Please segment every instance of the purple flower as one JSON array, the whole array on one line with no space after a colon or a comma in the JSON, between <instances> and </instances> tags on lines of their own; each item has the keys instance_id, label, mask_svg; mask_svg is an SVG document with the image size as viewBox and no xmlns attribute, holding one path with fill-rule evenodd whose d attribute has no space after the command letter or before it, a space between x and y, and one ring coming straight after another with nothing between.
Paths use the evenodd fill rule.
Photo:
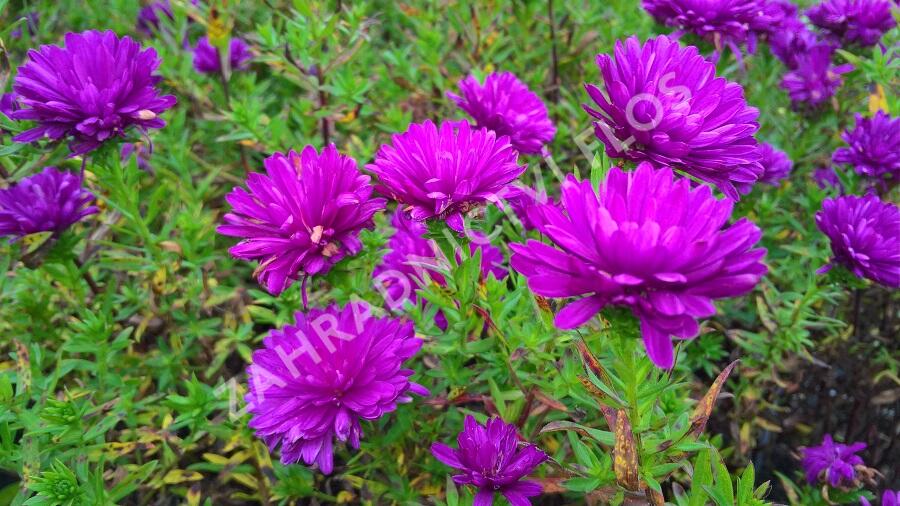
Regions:
<instances>
[{"instance_id":1,"label":"purple flower","mask_svg":"<svg viewBox=\"0 0 900 506\"><path fill-rule=\"evenodd\" d=\"M796 68L785 75L780 86L787 91L792 101L796 103L805 102L815 106L831 98L843 83L841 75L853 70L853 64L844 64L836 66L831 65L831 58L834 48L824 44L819 44L809 48L806 52L796 55Z\"/></svg>"},{"instance_id":2,"label":"purple flower","mask_svg":"<svg viewBox=\"0 0 900 506\"><path fill-rule=\"evenodd\" d=\"M891 0L825 0L807 10L807 15L812 23L827 32L834 39L844 44L857 44L864 47L872 46L878 43L883 34L893 28L895 24L891 11Z\"/></svg>"},{"instance_id":3,"label":"purple flower","mask_svg":"<svg viewBox=\"0 0 900 506\"><path fill-rule=\"evenodd\" d=\"M671 166L717 186L731 198L737 200L740 192L746 194L762 173L757 142L753 136L759 126L756 121L758 110L747 105L740 85L715 76L715 65L703 58L694 46L682 47L669 37L659 36L642 45L636 37L617 42L613 56L602 54L596 57L605 85L605 93L593 85L586 85L587 91L600 110L583 105L584 109L595 118L595 134L605 144L608 156L638 161L647 160L658 166Z\"/></svg>"},{"instance_id":4,"label":"purple flower","mask_svg":"<svg viewBox=\"0 0 900 506\"><path fill-rule=\"evenodd\" d=\"M152 36L155 31L159 30L161 21L163 16L171 20L174 16L171 4L169 0L157 0L141 8L138 14L136 26L137 30L146 36Z\"/></svg>"},{"instance_id":5,"label":"purple flower","mask_svg":"<svg viewBox=\"0 0 900 506\"><path fill-rule=\"evenodd\" d=\"M505 187L522 173L526 167L517 163L518 154L506 136L497 137L495 133L486 129L474 129L465 121L455 122L445 121L438 128L430 120L420 124L411 124L406 132L392 137L392 144L382 145L373 163L366 166L380 179L379 191L400 202L415 221L422 221L433 218L445 220L450 228L459 232L463 231L463 214L472 208L487 201L496 201Z\"/></svg>"},{"instance_id":6,"label":"purple flower","mask_svg":"<svg viewBox=\"0 0 900 506\"><path fill-rule=\"evenodd\" d=\"M548 203L553 203L553 199L548 197L545 190L539 190L529 187L514 185L510 185L504 194L500 204L508 203L526 231L533 230L537 228L533 214L542 204Z\"/></svg>"},{"instance_id":7,"label":"purple flower","mask_svg":"<svg viewBox=\"0 0 900 506\"><path fill-rule=\"evenodd\" d=\"M820 43L815 35L802 20L794 16L788 16L780 23L772 25L772 29L767 36L771 52L791 70L795 69L799 66L798 56L805 54L809 49Z\"/></svg>"},{"instance_id":8,"label":"purple flower","mask_svg":"<svg viewBox=\"0 0 900 506\"><path fill-rule=\"evenodd\" d=\"M834 442L830 434L825 434L822 445L814 447L801 448L803 455L801 464L806 474L807 481L811 484L815 484L823 477L832 487L836 487L843 482L847 484L855 479L855 471L854 466L864 465L863 460L856 453L866 448L867 444L859 442L848 445Z\"/></svg>"},{"instance_id":9,"label":"purple flower","mask_svg":"<svg viewBox=\"0 0 900 506\"><path fill-rule=\"evenodd\" d=\"M420 222L414 221L399 211L392 216L392 222L395 232L390 238L387 246L390 251L383 257L382 262L373 270L373 277L386 294L390 307L397 307L407 300L417 302L416 289L426 282L425 274L437 284L444 286L446 281L438 269L442 264L446 265L445 257L438 246L432 241L426 238L427 228ZM504 256L500 249L492 245L483 233L469 231L472 240L469 244L470 254L474 255L477 250L481 250L481 270L483 278L492 273L496 279L505 279L508 270L504 267ZM461 257L457 253L457 262Z\"/></svg>"},{"instance_id":10,"label":"purple flower","mask_svg":"<svg viewBox=\"0 0 900 506\"><path fill-rule=\"evenodd\" d=\"M454 449L442 443L437 442L432 444L431 451L437 460L461 472L453 477L453 481L458 484L469 484L479 488L474 500L473 506L492 506L495 492L499 492L514 506L529 506L532 502L527 498L540 495L543 489L537 481L523 480L549 457L535 445L528 443L519 444L519 436L514 424L505 424L502 419L496 418L489 419L485 425L478 424L472 415L467 415L464 422L464 430L458 434L458 449Z\"/></svg>"},{"instance_id":11,"label":"purple flower","mask_svg":"<svg viewBox=\"0 0 900 506\"><path fill-rule=\"evenodd\" d=\"M68 172L64 172L52 167L46 167L42 172L23 179L11 187L0 190L0 236L12 236L14 240L23 236L40 232L52 232L57 235L84 217L98 212L98 208L90 205L94 200L94 195L83 188L81 178Z\"/></svg>"},{"instance_id":12,"label":"purple flower","mask_svg":"<svg viewBox=\"0 0 900 506\"><path fill-rule=\"evenodd\" d=\"M203 37L199 41L193 52L194 52L193 64L196 71L200 73L222 73L222 67L218 49L210 44L207 37ZM231 71L246 69L252 56L246 43L239 38L231 38L229 45L229 63Z\"/></svg>"},{"instance_id":13,"label":"purple flower","mask_svg":"<svg viewBox=\"0 0 900 506\"><path fill-rule=\"evenodd\" d=\"M775 31L777 27L783 26L788 20L797 18L798 14L798 7L788 0L761 0L759 15L755 18L751 24L751 29L758 33L769 35Z\"/></svg>"},{"instance_id":14,"label":"purple flower","mask_svg":"<svg viewBox=\"0 0 900 506\"><path fill-rule=\"evenodd\" d=\"M33 36L37 33L39 21L40 20L39 13L35 11L32 11L25 14L25 26L30 36ZM11 37L16 39L21 38L23 31L22 27L20 26L9 33Z\"/></svg>"},{"instance_id":15,"label":"purple flower","mask_svg":"<svg viewBox=\"0 0 900 506\"><path fill-rule=\"evenodd\" d=\"M884 490L881 500L881 506L900 506L900 491ZM860 497L860 506L871 506L871 503L864 497Z\"/></svg>"},{"instance_id":16,"label":"purple flower","mask_svg":"<svg viewBox=\"0 0 900 506\"><path fill-rule=\"evenodd\" d=\"M531 240L524 244L512 244L511 266L527 278L529 287L537 294L548 297L584 297L565 306L556 316L555 323L559 328L570 329L583 324L605 307L611 305L628 307L640 321L644 344L651 360L662 369L672 367L674 360L671 338L690 339L699 333L697 319L715 315L714 299L743 295L751 290L768 269L762 262L766 250L753 248L761 236L760 229L744 218L727 227L734 201L716 199L707 185L692 187L690 180L676 177L669 168L656 170L648 163L641 163L635 172L624 172L615 166L596 194L589 181L578 181L571 176L563 183L561 206L545 205L540 208L541 222L538 228L554 245Z\"/></svg>"},{"instance_id":17,"label":"purple flower","mask_svg":"<svg viewBox=\"0 0 900 506\"><path fill-rule=\"evenodd\" d=\"M833 153L832 160L835 164L845 164L852 165L857 173L870 177L879 179L888 176L894 180L900 179L900 118L894 118L879 109L872 118L864 118L859 114L855 115L856 125L854 129L845 131L842 137L849 146L839 148Z\"/></svg>"},{"instance_id":18,"label":"purple flower","mask_svg":"<svg viewBox=\"0 0 900 506\"><path fill-rule=\"evenodd\" d=\"M314 146L306 146L300 154L291 151L286 155L278 152L264 160L267 175L252 173L247 180L249 192L237 187L225 197L234 210L224 216L225 225L218 227L218 233L245 239L228 251L235 257L248 260L260 259L260 264L255 273L262 285L272 294L279 294L300 277L327 273L331 266L347 255L355 255L363 247L357 236L361 229L373 227L372 215L385 207L385 200L371 197L373 189L367 176L360 173L354 159L340 154L332 144L318 154Z\"/></svg>"},{"instance_id":19,"label":"purple flower","mask_svg":"<svg viewBox=\"0 0 900 506\"><path fill-rule=\"evenodd\" d=\"M451 93L446 95L474 119L477 127L492 130L499 136L508 136L514 148L522 153L531 154L540 153L544 145L552 141L556 130L541 99L513 74L509 72L488 74L483 85L473 76L469 76L458 83L462 96Z\"/></svg>"},{"instance_id":20,"label":"purple flower","mask_svg":"<svg viewBox=\"0 0 900 506\"><path fill-rule=\"evenodd\" d=\"M120 152L120 158L123 163L127 163L134 154L136 159L137 167L141 170L149 172L152 170L149 160L152 153L152 149L148 145L143 142L137 142L133 143L123 143Z\"/></svg>"},{"instance_id":21,"label":"purple flower","mask_svg":"<svg viewBox=\"0 0 900 506\"><path fill-rule=\"evenodd\" d=\"M357 302L340 309L334 304L323 310L314 308L307 314L296 312L296 323L271 332L264 340L262 348L254 352L248 371L249 391L246 399L252 418L249 424L273 451L281 444L281 463L288 464L302 461L308 464L316 463L323 473L330 474L333 469L333 440L348 442L351 447L359 448L362 432L360 420L376 420L396 409L398 404L411 401L409 393L428 395L426 388L408 380L414 372L401 366L421 348L422 340L415 338L412 322L387 317L374 318L367 303Z\"/></svg>"},{"instance_id":22,"label":"purple flower","mask_svg":"<svg viewBox=\"0 0 900 506\"><path fill-rule=\"evenodd\" d=\"M844 190L843 185L833 167L822 167L814 170L812 176L818 187L822 189L837 188L842 195Z\"/></svg>"},{"instance_id":23,"label":"purple flower","mask_svg":"<svg viewBox=\"0 0 900 506\"><path fill-rule=\"evenodd\" d=\"M760 143L760 150L762 157L761 161L764 171L763 175L759 181L775 186L777 186L781 181L789 176L793 165L787 154L767 143Z\"/></svg>"},{"instance_id":24,"label":"purple flower","mask_svg":"<svg viewBox=\"0 0 900 506\"><path fill-rule=\"evenodd\" d=\"M19 105L17 100L17 96L15 92L11 92L0 95L0 113L6 116L7 118L12 119L12 115L15 111L19 110Z\"/></svg>"},{"instance_id":25,"label":"purple flower","mask_svg":"<svg viewBox=\"0 0 900 506\"><path fill-rule=\"evenodd\" d=\"M161 61L152 47L141 51L140 44L127 36L120 38L113 32L87 31L79 34L67 33L65 37L65 48L52 45L45 45L28 53L28 62L19 69L14 88L19 97L20 110L13 112L13 118L19 120L35 120L39 125L14 137L16 142L32 142L44 137L55 140L67 137L73 138L70 147L73 156L89 152L111 138L125 135L126 130L133 126L142 131L152 128L161 128L166 124L158 115L176 104L174 96L161 96L156 86L162 78L153 74Z\"/></svg>"},{"instance_id":26,"label":"purple flower","mask_svg":"<svg viewBox=\"0 0 900 506\"><path fill-rule=\"evenodd\" d=\"M834 264L841 264L858 277L866 278L889 287L896 288L900 287L900 208L891 203L881 201L877 196L871 194L863 197L851 195L825 200L822 209L816 215L816 225L830 239L833 258L819 273L827 272Z\"/></svg>"},{"instance_id":27,"label":"purple flower","mask_svg":"<svg viewBox=\"0 0 900 506\"><path fill-rule=\"evenodd\" d=\"M750 52L754 51L755 35L751 27L761 23L758 19L765 13L764 2L759 0L642 0L643 7L658 22L694 34L715 45L717 52L722 50L723 44L728 46L739 56L741 51L738 46L747 44Z\"/></svg>"}]
</instances>

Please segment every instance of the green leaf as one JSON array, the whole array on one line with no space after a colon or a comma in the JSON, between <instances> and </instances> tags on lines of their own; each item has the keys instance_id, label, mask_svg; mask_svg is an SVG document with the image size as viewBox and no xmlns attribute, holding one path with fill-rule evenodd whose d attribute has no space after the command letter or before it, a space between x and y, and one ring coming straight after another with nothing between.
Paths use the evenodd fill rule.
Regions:
<instances>
[{"instance_id":1,"label":"green leaf","mask_svg":"<svg viewBox=\"0 0 900 506\"><path fill-rule=\"evenodd\" d=\"M712 486L713 478L710 466L710 454L711 450L706 450L699 453L694 463L692 480L691 485L691 498L688 506L705 506L708 495L704 487Z\"/></svg>"},{"instance_id":2,"label":"green leaf","mask_svg":"<svg viewBox=\"0 0 900 506\"><path fill-rule=\"evenodd\" d=\"M452 479L451 475L448 474L446 480L446 497L448 506L458 506L459 502L459 497L455 482Z\"/></svg>"}]
</instances>

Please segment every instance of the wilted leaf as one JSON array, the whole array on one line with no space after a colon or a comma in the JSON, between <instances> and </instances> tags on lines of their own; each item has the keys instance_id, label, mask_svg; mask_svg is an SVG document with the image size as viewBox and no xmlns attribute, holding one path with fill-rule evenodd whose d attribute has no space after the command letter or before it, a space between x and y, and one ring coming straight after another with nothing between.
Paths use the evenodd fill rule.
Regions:
<instances>
[{"instance_id":1,"label":"wilted leaf","mask_svg":"<svg viewBox=\"0 0 900 506\"><path fill-rule=\"evenodd\" d=\"M640 487L638 459L632 430L626 411L621 409L616 412L615 428L614 432L615 442L613 454L613 468L619 485L631 491L639 491Z\"/></svg>"},{"instance_id":2,"label":"wilted leaf","mask_svg":"<svg viewBox=\"0 0 900 506\"><path fill-rule=\"evenodd\" d=\"M725 382L733 369L740 360L736 360L731 363L721 372L713 383L706 395L702 398L696 407L693 415L691 419L691 428L688 433L697 438L704 430L707 422L710 416L716 400Z\"/></svg>"}]
</instances>

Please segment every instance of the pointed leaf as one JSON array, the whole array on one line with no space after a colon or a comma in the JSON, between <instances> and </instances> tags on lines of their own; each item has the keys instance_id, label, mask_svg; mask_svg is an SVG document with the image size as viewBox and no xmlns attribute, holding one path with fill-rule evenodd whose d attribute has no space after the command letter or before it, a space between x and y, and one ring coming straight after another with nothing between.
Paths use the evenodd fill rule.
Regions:
<instances>
[{"instance_id":1,"label":"pointed leaf","mask_svg":"<svg viewBox=\"0 0 900 506\"><path fill-rule=\"evenodd\" d=\"M710 416L716 400L725 382L733 369L740 360L735 360L722 371L713 383L706 395L700 401L696 407L693 415L691 419L691 429L688 433L697 438L704 430L707 422Z\"/></svg>"}]
</instances>

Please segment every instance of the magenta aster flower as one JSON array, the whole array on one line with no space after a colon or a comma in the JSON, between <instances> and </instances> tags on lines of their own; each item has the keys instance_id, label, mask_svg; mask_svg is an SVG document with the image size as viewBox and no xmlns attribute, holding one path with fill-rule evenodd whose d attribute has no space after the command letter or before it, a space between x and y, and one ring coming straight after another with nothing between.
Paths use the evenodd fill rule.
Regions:
<instances>
[{"instance_id":1,"label":"magenta aster flower","mask_svg":"<svg viewBox=\"0 0 900 506\"><path fill-rule=\"evenodd\" d=\"M544 145L552 141L556 130L540 97L534 93L511 72L492 73L487 76L483 85L473 76L469 76L459 82L461 96L451 93L446 95L474 119L477 127L492 130L499 136L508 136L513 146L521 153L532 154L540 153Z\"/></svg>"},{"instance_id":2,"label":"magenta aster flower","mask_svg":"<svg viewBox=\"0 0 900 506\"><path fill-rule=\"evenodd\" d=\"M98 207L90 205L94 201L94 195L83 188L81 178L68 172L64 172L52 167L46 167L42 172L23 179L9 188L0 189L0 236L12 236L13 240L31 234L42 232L51 232L58 234L85 217L98 212Z\"/></svg>"},{"instance_id":3,"label":"magenta aster flower","mask_svg":"<svg viewBox=\"0 0 900 506\"><path fill-rule=\"evenodd\" d=\"M403 368L403 363L419 350L423 341L414 337L413 322L390 318L374 318L368 305L360 301L340 309L334 304L323 310L314 308L307 314L295 313L296 323L270 332L263 342L263 348L255 351L248 370L249 390L246 400L252 417L249 425L272 451L281 445L281 463L288 464L302 461L309 465L315 463L327 475L333 471L333 439L359 449L362 432L360 420L376 420L396 409L398 404L410 401L409 393L428 395L426 388L409 380L413 370Z\"/></svg>"},{"instance_id":4,"label":"magenta aster flower","mask_svg":"<svg viewBox=\"0 0 900 506\"><path fill-rule=\"evenodd\" d=\"M510 185L504 195L501 203L509 204L516 216L519 220L526 231L538 228L532 216L534 210L547 203L553 203L553 199L547 196L546 191L523 186L514 185Z\"/></svg>"},{"instance_id":5,"label":"magenta aster flower","mask_svg":"<svg viewBox=\"0 0 900 506\"><path fill-rule=\"evenodd\" d=\"M35 11L30 11L24 15L25 20L24 27L28 30L29 35L34 36L38 31L38 27L40 19L39 13ZM10 33L10 37L17 39L22 37L23 33L23 28L21 25Z\"/></svg>"},{"instance_id":6,"label":"magenta aster flower","mask_svg":"<svg viewBox=\"0 0 900 506\"><path fill-rule=\"evenodd\" d=\"M12 120L12 113L18 110L19 106L17 100L17 95L13 92L0 95L0 114L2 114L8 118Z\"/></svg>"},{"instance_id":7,"label":"magenta aster flower","mask_svg":"<svg viewBox=\"0 0 900 506\"><path fill-rule=\"evenodd\" d=\"M210 44L207 37L202 37L193 51L194 55L193 64L196 71L200 73L222 73L222 67L218 49ZM229 63L231 71L246 69L252 56L246 43L239 38L234 38L230 39L229 48Z\"/></svg>"},{"instance_id":8,"label":"magenta aster flower","mask_svg":"<svg viewBox=\"0 0 900 506\"><path fill-rule=\"evenodd\" d=\"M830 434L825 434L822 444L815 447L802 448L803 457L801 463L806 475L807 481L811 484L815 484L822 478L834 488L842 483L847 484L853 481L856 475L854 467L858 465L864 465L862 458L855 454L866 448L867 444L859 442L848 445L834 442Z\"/></svg>"},{"instance_id":9,"label":"magenta aster flower","mask_svg":"<svg viewBox=\"0 0 900 506\"><path fill-rule=\"evenodd\" d=\"M473 506L492 506L495 492L499 492L514 506L529 506L532 502L527 498L540 495L542 491L541 485L537 482L524 479L549 457L535 445L528 443L519 444L519 435L514 424L505 424L502 419L496 418L489 419L485 425L480 424L469 414L465 419L463 431L458 434L458 449L454 449L442 443L437 442L432 444L431 451L437 460L461 472L453 477L453 482L462 485L468 484L479 488L474 500Z\"/></svg>"},{"instance_id":10,"label":"magenta aster flower","mask_svg":"<svg viewBox=\"0 0 900 506\"><path fill-rule=\"evenodd\" d=\"M151 147L143 142L138 142L132 143L123 143L120 152L120 158L123 163L127 163L133 155L136 159L137 167L141 170L149 172L153 170L150 164L150 157L152 153Z\"/></svg>"},{"instance_id":11,"label":"magenta aster flower","mask_svg":"<svg viewBox=\"0 0 900 506\"><path fill-rule=\"evenodd\" d=\"M692 189L690 180L676 177L670 169L655 170L649 163L641 163L635 172L624 172L615 166L596 194L589 181L577 181L572 175L563 183L561 206L545 205L540 208L541 222L537 228L553 242L553 246L531 239L525 244L512 244L511 266L527 278L529 287L537 294L548 297L584 297L570 303L557 314L555 322L558 327L568 329L578 327L608 305L628 307L640 321L643 340L649 357L659 367L670 368L674 361L672 338L691 339L699 332L697 319L715 315L714 299L742 295L750 291L768 270L762 262L766 250L753 248L761 236L760 229L744 218L727 227L734 201L716 199L705 184Z\"/></svg>"},{"instance_id":12,"label":"magenta aster flower","mask_svg":"<svg viewBox=\"0 0 900 506\"><path fill-rule=\"evenodd\" d=\"M841 75L853 70L853 65L847 64L832 66L831 58L834 48L828 45L819 44L810 48L805 52L796 56L797 67L785 75L780 86L787 91L792 101L796 103L805 102L813 106L818 105L832 97L843 82Z\"/></svg>"},{"instance_id":13,"label":"magenta aster flower","mask_svg":"<svg viewBox=\"0 0 900 506\"><path fill-rule=\"evenodd\" d=\"M54 140L66 137L73 138L70 146L73 156L89 152L111 138L125 135L126 130L132 126L143 131L150 128L161 128L166 124L158 115L176 104L174 96L160 96L156 86L162 78L153 74L160 63L154 48L142 50L139 44L127 36L120 38L113 32L88 31L79 34L69 33L65 35L65 48L49 45L28 52L28 63L19 68L14 87L19 98L20 110L13 112L13 118L19 120L35 120L39 125L14 137L16 142L30 142L46 137Z\"/></svg>"},{"instance_id":14,"label":"magenta aster flower","mask_svg":"<svg viewBox=\"0 0 900 506\"><path fill-rule=\"evenodd\" d=\"M703 58L694 46L682 47L669 37L659 36L642 45L636 37L617 42L613 56L602 54L596 57L605 85L605 94L595 85L586 85L587 92L600 109L596 110L585 104L584 109L595 118L595 134L605 144L608 156L638 161L647 160L659 166L671 166L717 186L731 198L737 200L740 192L746 194L762 173L757 142L753 136L759 126L756 121L758 110L747 105L740 85L715 76L715 65Z\"/></svg>"},{"instance_id":15,"label":"magenta aster flower","mask_svg":"<svg viewBox=\"0 0 900 506\"><path fill-rule=\"evenodd\" d=\"M881 201L876 195L868 195L864 197L850 195L824 200L822 209L816 215L816 225L830 239L833 258L829 265L820 270L820 274L830 269L832 265L839 264L845 267L858 277L866 278L891 288L900 288L900 208L893 204Z\"/></svg>"},{"instance_id":16,"label":"magenta aster flower","mask_svg":"<svg viewBox=\"0 0 900 506\"><path fill-rule=\"evenodd\" d=\"M882 495L881 500L880 506L900 506L900 491L885 490ZM864 497L860 497L860 506L871 506L871 503Z\"/></svg>"},{"instance_id":17,"label":"magenta aster flower","mask_svg":"<svg viewBox=\"0 0 900 506\"><path fill-rule=\"evenodd\" d=\"M805 54L810 49L820 43L816 35L808 28L804 22L795 16L788 16L779 23L772 26L767 36L771 52L790 69L795 69L799 66L798 56Z\"/></svg>"},{"instance_id":18,"label":"magenta aster flower","mask_svg":"<svg viewBox=\"0 0 900 506\"><path fill-rule=\"evenodd\" d=\"M746 44L751 53L755 48L755 35L751 28L763 22L759 18L766 14L763 0L642 0L643 7L657 22L694 34L715 45L717 52L721 51L724 45L728 46L740 57L740 46Z\"/></svg>"},{"instance_id":19,"label":"magenta aster flower","mask_svg":"<svg viewBox=\"0 0 900 506\"><path fill-rule=\"evenodd\" d=\"M781 181L789 176L793 166L792 162L786 153L773 147L773 146L767 143L760 143L760 150L762 157L761 161L764 171L763 175L759 181L775 186L777 186Z\"/></svg>"},{"instance_id":20,"label":"magenta aster flower","mask_svg":"<svg viewBox=\"0 0 900 506\"><path fill-rule=\"evenodd\" d=\"M844 191L843 185L833 167L820 167L813 171L812 176L818 187L822 189L837 188L842 194Z\"/></svg>"},{"instance_id":21,"label":"magenta aster flower","mask_svg":"<svg viewBox=\"0 0 900 506\"><path fill-rule=\"evenodd\" d=\"M445 121L437 128L430 120L420 124L411 124L406 132L392 137L392 144L382 145L373 163L366 166L380 179L379 191L400 202L415 221L422 221L434 218L445 220L450 228L459 232L463 231L463 214L473 207L488 201L496 201L505 187L522 173L526 167L517 163L518 154L507 136L498 137L494 132L486 129L474 129L465 121L455 122Z\"/></svg>"},{"instance_id":22,"label":"magenta aster flower","mask_svg":"<svg viewBox=\"0 0 900 506\"><path fill-rule=\"evenodd\" d=\"M891 0L825 0L807 10L807 15L812 23L827 32L834 39L844 44L857 44L864 47L872 46L878 43L882 35L894 27L895 23L891 11Z\"/></svg>"},{"instance_id":23,"label":"magenta aster flower","mask_svg":"<svg viewBox=\"0 0 900 506\"><path fill-rule=\"evenodd\" d=\"M291 151L286 155L277 152L264 161L267 174L251 173L246 182L250 192L237 187L225 198L233 206L233 212L224 216L225 225L218 227L218 233L245 239L229 250L234 257L249 260L259 260L260 264L255 273L264 287L272 294L279 294L295 280L306 276L327 273L331 266L347 255L355 255L363 247L357 236L361 229L373 227L372 216L385 207L385 200L371 197L373 189L367 176L359 172L355 160L340 154L332 144L318 154L314 146L306 146L300 154Z\"/></svg>"},{"instance_id":24,"label":"magenta aster flower","mask_svg":"<svg viewBox=\"0 0 900 506\"><path fill-rule=\"evenodd\" d=\"M382 261L374 270L373 277L385 290L391 306L397 306L408 300L414 303L417 301L416 289L426 283L425 274L435 282L442 286L446 284L443 276L437 269L445 257L438 246L426 238L427 228L420 222L414 221L398 211L392 216L392 222L395 232L390 238L387 246L390 251L383 257ZM481 249L481 270L484 277L493 274L496 279L503 279L507 274L502 251L491 244L484 235L478 232L470 232L473 240L469 244L471 255ZM457 262L461 257L457 253Z\"/></svg>"},{"instance_id":25,"label":"magenta aster flower","mask_svg":"<svg viewBox=\"0 0 900 506\"><path fill-rule=\"evenodd\" d=\"M839 148L833 153L832 160L835 164L843 164L852 165L857 173L878 179L888 176L894 180L900 179L900 118L894 118L879 109L872 118L865 118L859 114L855 115L856 125L854 129L845 131L842 137L849 146Z\"/></svg>"},{"instance_id":26,"label":"magenta aster flower","mask_svg":"<svg viewBox=\"0 0 900 506\"><path fill-rule=\"evenodd\" d=\"M171 4L169 0L156 0L141 8L138 14L136 26L137 30L146 36L152 36L155 31L159 30L162 18L174 19L174 16Z\"/></svg>"}]
</instances>

